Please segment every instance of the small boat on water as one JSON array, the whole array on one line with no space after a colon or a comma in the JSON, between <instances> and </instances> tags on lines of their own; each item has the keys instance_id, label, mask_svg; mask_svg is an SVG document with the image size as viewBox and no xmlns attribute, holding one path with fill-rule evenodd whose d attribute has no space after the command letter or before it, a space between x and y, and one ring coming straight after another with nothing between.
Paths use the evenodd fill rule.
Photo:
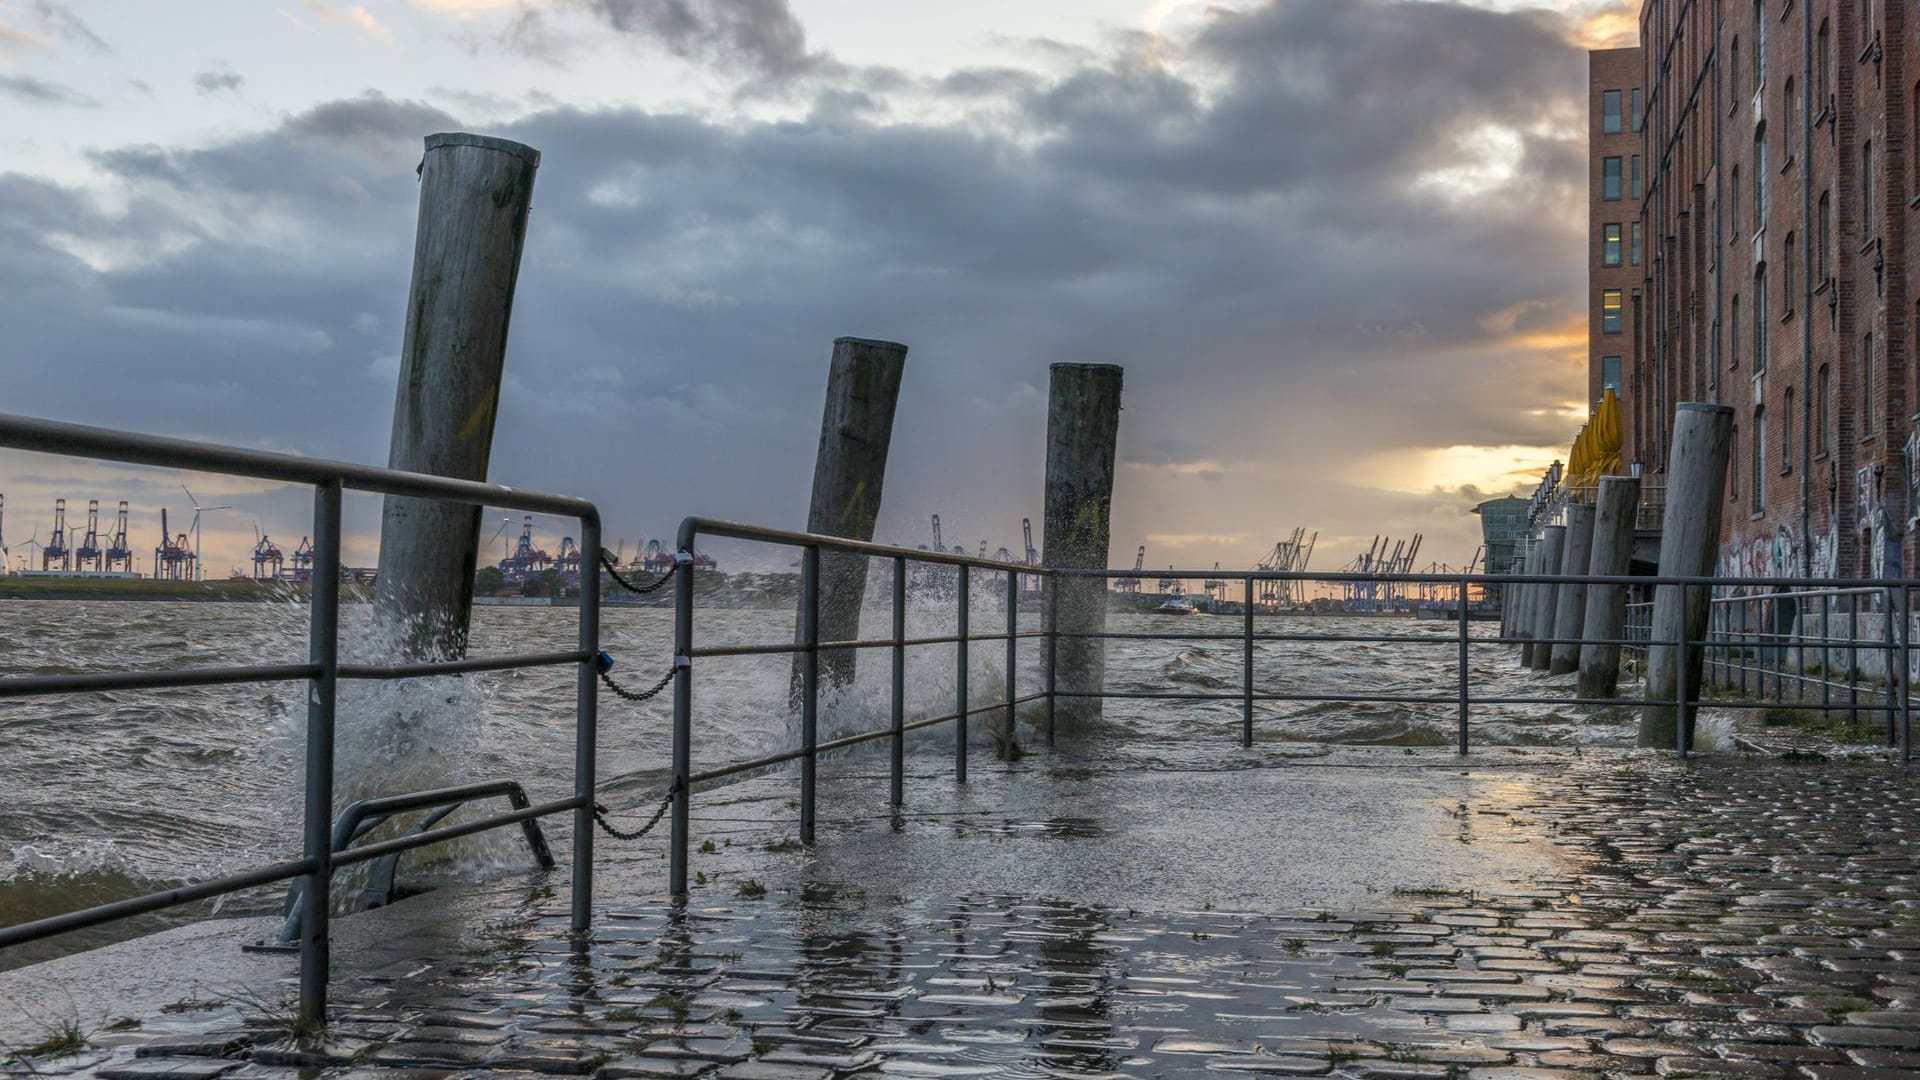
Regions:
<instances>
[{"instance_id":1,"label":"small boat on water","mask_svg":"<svg viewBox=\"0 0 1920 1080\"><path fill-rule=\"evenodd\" d=\"M1198 614L1199 610L1190 599L1183 592L1175 591L1169 598L1154 610L1159 614L1182 615L1191 615Z\"/></svg>"}]
</instances>

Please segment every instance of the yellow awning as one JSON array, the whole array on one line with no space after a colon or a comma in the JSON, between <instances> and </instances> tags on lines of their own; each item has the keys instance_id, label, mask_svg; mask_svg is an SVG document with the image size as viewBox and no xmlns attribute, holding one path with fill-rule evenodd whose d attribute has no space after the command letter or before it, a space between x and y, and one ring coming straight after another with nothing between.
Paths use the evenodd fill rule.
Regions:
<instances>
[{"instance_id":1,"label":"yellow awning","mask_svg":"<svg viewBox=\"0 0 1920 1080\"><path fill-rule=\"evenodd\" d=\"M1608 388L1588 427L1591 436L1595 484L1600 476L1623 475L1627 472L1623 457L1623 437L1619 401L1614 389Z\"/></svg>"}]
</instances>

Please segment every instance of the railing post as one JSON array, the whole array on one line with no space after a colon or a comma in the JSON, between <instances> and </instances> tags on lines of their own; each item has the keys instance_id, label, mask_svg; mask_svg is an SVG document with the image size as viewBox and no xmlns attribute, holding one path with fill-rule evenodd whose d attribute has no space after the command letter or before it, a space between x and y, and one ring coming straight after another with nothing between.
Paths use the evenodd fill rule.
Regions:
<instances>
[{"instance_id":1,"label":"railing post","mask_svg":"<svg viewBox=\"0 0 1920 1080\"><path fill-rule=\"evenodd\" d=\"M1458 607L1458 678L1457 753L1463 756L1469 754L1469 646L1467 597L1469 586L1468 578L1464 575L1459 582Z\"/></svg>"},{"instance_id":2,"label":"railing post","mask_svg":"<svg viewBox=\"0 0 1920 1080\"><path fill-rule=\"evenodd\" d=\"M1860 727L1858 695L1858 630L1859 592L1849 592L1848 597L1849 620L1848 625L1848 678L1849 700L1848 721L1850 726Z\"/></svg>"},{"instance_id":3,"label":"railing post","mask_svg":"<svg viewBox=\"0 0 1920 1080\"><path fill-rule=\"evenodd\" d=\"M970 566L963 564L958 567L958 596L956 668L956 686L955 690L957 717L955 723L956 740L955 751L956 782L965 784L967 777L968 699L969 665Z\"/></svg>"},{"instance_id":4,"label":"railing post","mask_svg":"<svg viewBox=\"0 0 1920 1080\"><path fill-rule=\"evenodd\" d=\"M821 552L817 543L804 548L802 571L802 693L801 736L804 755L801 759L800 843L811 846L815 841L816 764L819 651L819 588Z\"/></svg>"},{"instance_id":5,"label":"railing post","mask_svg":"<svg viewBox=\"0 0 1920 1080\"><path fill-rule=\"evenodd\" d=\"M1056 730L1056 679L1060 577L1056 574L1048 574L1046 579L1047 628L1045 670L1046 686L1045 717L1046 742L1049 747L1055 746Z\"/></svg>"},{"instance_id":6,"label":"railing post","mask_svg":"<svg viewBox=\"0 0 1920 1080\"><path fill-rule=\"evenodd\" d=\"M1005 653L1006 683L1005 736L1007 740L1008 760L1012 760L1016 731L1016 708L1014 702L1017 695L1017 613L1020 579L1018 572L1010 570L1006 572L1007 582L1006 604L1007 608L1005 625L1007 636Z\"/></svg>"},{"instance_id":7,"label":"railing post","mask_svg":"<svg viewBox=\"0 0 1920 1080\"><path fill-rule=\"evenodd\" d=\"M1243 708L1241 742L1242 748L1251 748L1253 744L1255 679L1254 674L1254 600L1255 580L1251 574L1244 579L1245 589L1243 619L1244 650L1243 659Z\"/></svg>"},{"instance_id":8,"label":"railing post","mask_svg":"<svg viewBox=\"0 0 1920 1080\"><path fill-rule=\"evenodd\" d=\"M1909 681L1910 642L1909 599L1906 586L1903 582L1897 589L1900 626L1897 634L1899 663L1898 667L1900 724L1899 729L1899 746L1902 763L1910 761L1910 692Z\"/></svg>"},{"instance_id":9,"label":"railing post","mask_svg":"<svg viewBox=\"0 0 1920 1080\"><path fill-rule=\"evenodd\" d=\"M895 556L893 565L892 616L893 645L891 651L890 717L892 730L890 742L890 805L898 811L904 804L904 704L906 604L908 565L904 556Z\"/></svg>"},{"instance_id":10,"label":"railing post","mask_svg":"<svg viewBox=\"0 0 1920 1080\"><path fill-rule=\"evenodd\" d=\"M577 674L575 796L580 804L574 811L571 930L578 935L590 930L593 895L594 839L594 806L597 766L597 658L599 651L601 525L597 518L582 520L580 574L579 644L583 656Z\"/></svg>"},{"instance_id":11,"label":"railing post","mask_svg":"<svg viewBox=\"0 0 1920 1080\"><path fill-rule=\"evenodd\" d=\"M1897 728L1895 710L1894 632L1895 608L1892 589L1882 586L1883 628L1883 692L1886 744L1890 748L1897 744Z\"/></svg>"},{"instance_id":12,"label":"railing post","mask_svg":"<svg viewBox=\"0 0 1920 1080\"><path fill-rule=\"evenodd\" d=\"M692 560L692 537L683 529L680 547L676 553L677 573L675 584L674 649L676 667L673 706L671 816L669 853L670 863L670 893L676 899L684 899L688 892L688 864L690 816L691 665L681 663L681 659L690 657L693 639L694 568Z\"/></svg>"},{"instance_id":13,"label":"railing post","mask_svg":"<svg viewBox=\"0 0 1920 1080\"><path fill-rule=\"evenodd\" d=\"M1677 667L1675 702L1675 748L1677 757L1684 759L1689 755L1692 732L1687 708L1690 661L1688 654L1688 635L1685 622L1682 618L1675 652ZM1681 611L1687 610L1690 597L1689 590L1694 586L1682 584L1681 588Z\"/></svg>"},{"instance_id":14,"label":"railing post","mask_svg":"<svg viewBox=\"0 0 1920 1080\"><path fill-rule=\"evenodd\" d=\"M334 480L315 487L314 527L316 540L311 580L309 659L322 670L310 683L305 750L304 857L314 867L305 880L300 934L299 1017L307 1025L325 1024L330 960L330 921L332 860L331 839L334 773L334 733L338 662L338 626L341 553L341 482Z\"/></svg>"}]
</instances>

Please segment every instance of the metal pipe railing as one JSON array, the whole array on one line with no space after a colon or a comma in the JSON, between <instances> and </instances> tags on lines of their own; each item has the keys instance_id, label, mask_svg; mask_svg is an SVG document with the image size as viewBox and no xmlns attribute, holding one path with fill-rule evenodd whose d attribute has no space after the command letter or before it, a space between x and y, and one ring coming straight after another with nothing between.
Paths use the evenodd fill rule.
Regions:
<instances>
[{"instance_id":1,"label":"metal pipe railing","mask_svg":"<svg viewBox=\"0 0 1920 1080\"><path fill-rule=\"evenodd\" d=\"M597 695L599 572L582 560L579 647L573 651L421 663L344 665L339 660L342 500L344 490L457 502L579 519L584 551L600 551L600 513L588 500L416 473L0 414L0 448L306 485L314 488L314 555L307 663L194 669L0 677L0 698L137 689L301 680L308 682L301 858L0 929L0 948L282 881L300 878L305 898L299 921L299 1015L307 1022L324 1022L330 957L331 877L335 868L569 810L574 812L572 920L575 931L589 926L592 897L592 823ZM575 789L572 797L492 818L411 834L336 855L332 845L336 690L340 679L397 679L569 664L577 665Z\"/></svg>"}]
</instances>

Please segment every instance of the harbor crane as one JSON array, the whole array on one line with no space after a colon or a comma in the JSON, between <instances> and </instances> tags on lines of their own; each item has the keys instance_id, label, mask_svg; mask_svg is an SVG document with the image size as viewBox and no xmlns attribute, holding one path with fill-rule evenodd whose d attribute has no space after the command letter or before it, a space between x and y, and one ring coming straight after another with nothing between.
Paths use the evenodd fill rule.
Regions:
<instances>
[{"instance_id":1,"label":"harbor crane","mask_svg":"<svg viewBox=\"0 0 1920 1080\"><path fill-rule=\"evenodd\" d=\"M1141 545L1138 549L1136 556L1136 562L1130 575L1117 580L1114 587L1116 592L1131 595L1136 595L1140 592L1141 579L1146 551L1145 545Z\"/></svg>"},{"instance_id":2,"label":"harbor crane","mask_svg":"<svg viewBox=\"0 0 1920 1080\"><path fill-rule=\"evenodd\" d=\"M1162 594L1166 594L1178 590L1178 581L1174 578L1170 576L1164 576L1159 579L1158 586L1159 590ZM1168 568L1170 572L1176 568L1170 564Z\"/></svg>"},{"instance_id":3,"label":"harbor crane","mask_svg":"<svg viewBox=\"0 0 1920 1080\"><path fill-rule=\"evenodd\" d=\"M303 536L292 555L293 575L295 581L311 581L315 556L314 545L309 537Z\"/></svg>"},{"instance_id":4,"label":"harbor crane","mask_svg":"<svg viewBox=\"0 0 1920 1080\"><path fill-rule=\"evenodd\" d=\"M81 541L74 551L74 569L83 572L91 571L100 572L103 555L99 535L99 501L89 499L85 531Z\"/></svg>"},{"instance_id":5,"label":"harbor crane","mask_svg":"<svg viewBox=\"0 0 1920 1080\"><path fill-rule=\"evenodd\" d=\"M1226 598L1227 582L1219 577L1220 565L1216 560L1214 567L1215 575L1205 580L1204 585L1204 590L1211 604L1216 605L1224 604Z\"/></svg>"},{"instance_id":6,"label":"harbor crane","mask_svg":"<svg viewBox=\"0 0 1920 1080\"><path fill-rule=\"evenodd\" d=\"M1347 606L1352 610L1395 610L1405 590L1395 583L1377 580L1386 576L1410 573L1424 536L1416 533L1410 540L1393 541L1389 536L1377 535L1367 551L1359 554L1341 570L1346 573L1368 575L1370 579L1345 583L1344 589Z\"/></svg>"},{"instance_id":7,"label":"harbor crane","mask_svg":"<svg viewBox=\"0 0 1920 1080\"><path fill-rule=\"evenodd\" d=\"M66 524L66 499L56 499L54 523L49 542L41 546L41 568L43 572L54 571L66 572L71 569L70 562L71 553L68 544L68 534Z\"/></svg>"},{"instance_id":8,"label":"harbor crane","mask_svg":"<svg viewBox=\"0 0 1920 1080\"><path fill-rule=\"evenodd\" d=\"M131 573L133 569L133 552L130 547L128 535L129 529L129 503L123 499L118 505L115 523L109 536L104 554L104 569L110 573Z\"/></svg>"},{"instance_id":9,"label":"harbor crane","mask_svg":"<svg viewBox=\"0 0 1920 1080\"><path fill-rule=\"evenodd\" d=\"M177 581L194 581L196 557L189 544L188 534L184 531L176 536L170 536L167 511L163 506L161 511L162 543L155 549L153 566L155 579Z\"/></svg>"},{"instance_id":10,"label":"harbor crane","mask_svg":"<svg viewBox=\"0 0 1920 1080\"><path fill-rule=\"evenodd\" d=\"M1304 527L1297 527L1286 540L1278 542L1268 556L1257 565L1259 570L1295 573L1302 573L1307 570L1317 538L1317 531L1310 536ZM1265 580L1260 583L1258 593L1260 603L1278 608L1299 606L1305 602L1305 583L1301 581Z\"/></svg>"},{"instance_id":11,"label":"harbor crane","mask_svg":"<svg viewBox=\"0 0 1920 1080\"><path fill-rule=\"evenodd\" d=\"M581 550L575 538L570 536L563 536L555 562L556 569L563 577L578 581L582 566L582 555Z\"/></svg>"},{"instance_id":12,"label":"harbor crane","mask_svg":"<svg viewBox=\"0 0 1920 1080\"><path fill-rule=\"evenodd\" d=\"M256 522L255 527L256 544L252 554L253 576L256 580L279 580L282 576L284 561L284 553L271 539L268 535L261 533Z\"/></svg>"},{"instance_id":13,"label":"harbor crane","mask_svg":"<svg viewBox=\"0 0 1920 1080\"><path fill-rule=\"evenodd\" d=\"M1033 543L1033 532L1030 518L1023 518L1022 523L1024 550L1024 562L1029 566L1038 566L1040 562L1040 553ZM1023 576L1023 585L1029 591L1038 592L1043 588L1042 579L1038 574Z\"/></svg>"}]
</instances>

